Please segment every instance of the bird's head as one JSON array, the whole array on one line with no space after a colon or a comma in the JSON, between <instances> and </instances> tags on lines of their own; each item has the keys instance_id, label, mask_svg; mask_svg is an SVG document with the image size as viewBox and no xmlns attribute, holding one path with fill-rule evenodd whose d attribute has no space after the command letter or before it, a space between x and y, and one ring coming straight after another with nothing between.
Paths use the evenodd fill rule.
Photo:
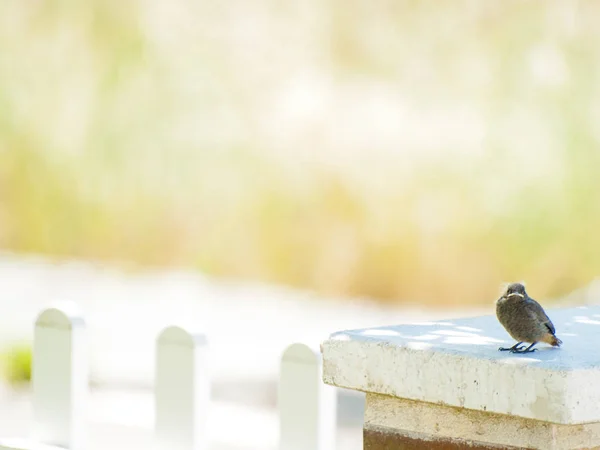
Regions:
<instances>
[{"instance_id":1,"label":"bird's head","mask_svg":"<svg viewBox=\"0 0 600 450\"><path fill-rule=\"evenodd\" d=\"M504 297L508 298L513 296L517 296L523 298L527 295L526 294L525 287L523 283L510 283L506 288Z\"/></svg>"}]
</instances>

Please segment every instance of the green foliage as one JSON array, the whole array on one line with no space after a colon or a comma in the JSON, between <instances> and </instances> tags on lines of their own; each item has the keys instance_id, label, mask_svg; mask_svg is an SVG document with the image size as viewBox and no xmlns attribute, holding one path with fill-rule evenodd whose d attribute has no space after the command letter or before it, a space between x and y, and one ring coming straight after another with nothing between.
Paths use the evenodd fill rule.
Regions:
<instances>
[{"instance_id":1,"label":"green foliage","mask_svg":"<svg viewBox=\"0 0 600 450\"><path fill-rule=\"evenodd\" d=\"M32 348L30 344L15 344L5 349L0 357L2 361L3 371L3 375L6 380L13 385L17 385L30 382L31 378L32 360Z\"/></svg>"},{"instance_id":2,"label":"green foliage","mask_svg":"<svg viewBox=\"0 0 600 450\"><path fill-rule=\"evenodd\" d=\"M597 26L590 19L600 12L594 2L571 4L499 2L471 3L410 2L344 3L310 1L284 6L268 1L240 8L179 0L171 3L63 0L55 3L0 2L0 246L19 251L98 259L125 260L154 265L191 265L214 275L258 279L311 287L328 294L368 295L391 301L400 299L440 304L490 302L500 281L526 279L537 297L562 294L595 277L600 258L593 237L600 224L600 188L597 120L600 109L596 75L600 69Z\"/></svg>"}]
</instances>

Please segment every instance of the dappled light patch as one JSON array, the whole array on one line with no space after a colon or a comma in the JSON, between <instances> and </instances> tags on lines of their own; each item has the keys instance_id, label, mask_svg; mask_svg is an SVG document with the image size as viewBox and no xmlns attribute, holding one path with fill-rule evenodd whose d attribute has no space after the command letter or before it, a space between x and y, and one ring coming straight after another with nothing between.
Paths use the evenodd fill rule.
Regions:
<instances>
[{"instance_id":1,"label":"dappled light patch","mask_svg":"<svg viewBox=\"0 0 600 450\"><path fill-rule=\"evenodd\" d=\"M347 341L351 340L351 338L348 334L342 333L336 333L329 338L332 340L343 341Z\"/></svg>"},{"instance_id":2,"label":"dappled light patch","mask_svg":"<svg viewBox=\"0 0 600 450\"><path fill-rule=\"evenodd\" d=\"M487 345L493 343L502 343L501 340L479 335L474 336L451 336L444 339L443 343L454 344L481 345Z\"/></svg>"},{"instance_id":3,"label":"dappled light patch","mask_svg":"<svg viewBox=\"0 0 600 450\"><path fill-rule=\"evenodd\" d=\"M466 331L477 332L483 332L483 330L479 328L476 328L464 326L457 326L456 328L460 330Z\"/></svg>"},{"instance_id":4,"label":"dappled light patch","mask_svg":"<svg viewBox=\"0 0 600 450\"><path fill-rule=\"evenodd\" d=\"M412 339L421 341L424 340L432 340L439 339L439 336L431 334L417 335L409 335L395 330L387 329L369 329L361 332L362 335L367 336L392 336L399 337L405 339Z\"/></svg>"},{"instance_id":5,"label":"dappled light patch","mask_svg":"<svg viewBox=\"0 0 600 450\"><path fill-rule=\"evenodd\" d=\"M498 361L499 363L511 365L527 365L535 362L539 362L542 360L528 356L529 354L524 354L526 355L521 355L513 357L500 358Z\"/></svg>"},{"instance_id":6,"label":"dappled light patch","mask_svg":"<svg viewBox=\"0 0 600 450\"><path fill-rule=\"evenodd\" d=\"M426 326L435 326L440 325L451 326L455 325L453 323L444 321L437 322L429 321L425 321L423 322L417 322L413 323L413 325Z\"/></svg>"},{"instance_id":7,"label":"dappled light patch","mask_svg":"<svg viewBox=\"0 0 600 450\"><path fill-rule=\"evenodd\" d=\"M396 331L388 329L373 329L371 330L366 330L362 332L363 335L368 336L400 336L400 333Z\"/></svg>"},{"instance_id":8,"label":"dappled light patch","mask_svg":"<svg viewBox=\"0 0 600 450\"><path fill-rule=\"evenodd\" d=\"M600 320L598 320L590 319L589 317L585 316L577 316L575 317L574 318L576 323L580 323L594 325L600 325Z\"/></svg>"}]
</instances>

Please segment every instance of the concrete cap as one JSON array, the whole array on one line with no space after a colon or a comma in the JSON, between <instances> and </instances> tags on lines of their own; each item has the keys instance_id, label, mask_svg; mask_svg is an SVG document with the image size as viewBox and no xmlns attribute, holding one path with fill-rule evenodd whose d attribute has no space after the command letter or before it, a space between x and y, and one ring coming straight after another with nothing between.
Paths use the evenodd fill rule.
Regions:
<instances>
[{"instance_id":1,"label":"concrete cap","mask_svg":"<svg viewBox=\"0 0 600 450\"><path fill-rule=\"evenodd\" d=\"M543 343L537 344L538 351L521 355L498 351L498 347L510 347L515 343L498 322L495 316L489 316L346 331L334 333L322 344L324 382L339 387L409 399L517 416L561 424L577 424L600 421L600 305L564 309L546 309L556 328L556 334L564 342L561 348L553 348Z\"/></svg>"}]
</instances>

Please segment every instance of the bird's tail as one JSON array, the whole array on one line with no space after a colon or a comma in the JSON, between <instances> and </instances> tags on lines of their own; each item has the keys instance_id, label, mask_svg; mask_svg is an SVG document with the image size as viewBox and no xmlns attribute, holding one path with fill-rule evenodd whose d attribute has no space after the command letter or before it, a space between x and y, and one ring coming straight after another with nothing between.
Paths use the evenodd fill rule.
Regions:
<instances>
[{"instance_id":1,"label":"bird's tail","mask_svg":"<svg viewBox=\"0 0 600 450\"><path fill-rule=\"evenodd\" d=\"M552 335L550 339L550 340L549 344L556 347L560 347L562 343L562 341L558 338L556 336Z\"/></svg>"}]
</instances>

